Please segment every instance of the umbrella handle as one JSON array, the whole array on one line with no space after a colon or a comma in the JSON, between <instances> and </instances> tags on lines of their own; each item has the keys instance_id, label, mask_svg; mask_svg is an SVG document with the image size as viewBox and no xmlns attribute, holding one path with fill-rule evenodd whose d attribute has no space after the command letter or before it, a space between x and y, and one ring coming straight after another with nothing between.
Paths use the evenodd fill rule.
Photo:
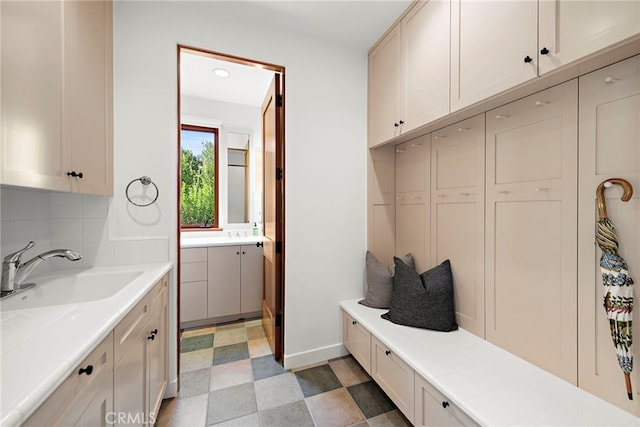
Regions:
<instances>
[{"instance_id":1,"label":"umbrella handle","mask_svg":"<svg viewBox=\"0 0 640 427\"><path fill-rule=\"evenodd\" d=\"M598 211L599 215L599 219L603 219L607 218L606 203L605 205L604 191L606 187L608 187L612 184L616 184L622 186L623 190L623 194L621 200L626 202L632 197L633 193L633 188L631 184L626 180L621 178L611 178L606 180L599 184L596 191Z\"/></svg>"}]
</instances>

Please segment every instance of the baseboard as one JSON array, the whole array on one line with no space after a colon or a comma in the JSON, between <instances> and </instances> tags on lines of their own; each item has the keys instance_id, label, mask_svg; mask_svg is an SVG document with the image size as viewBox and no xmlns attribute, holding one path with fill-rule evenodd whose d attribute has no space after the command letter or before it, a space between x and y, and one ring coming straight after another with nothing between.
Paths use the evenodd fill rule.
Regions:
<instances>
[{"instance_id":1,"label":"baseboard","mask_svg":"<svg viewBox=\"0 0 640 427\"><path fill-rule=\"evenodd\" d=\"M178 394L178 384L177 377L173 379L168 381L165 391L164 395L164 399L176 397Z\"/></svg>"},{"instance_id":2,"label":"baseboard","mask_svg":"<svg viewBox=\"0 0 640 427\"><path fill-rule=\"evenodd\" d=\"M322 362L349 354L346 348L341 343L332 345L298 353L288 355L284 354L284 369L293 369Z\"/></svg>"}]
</instances>

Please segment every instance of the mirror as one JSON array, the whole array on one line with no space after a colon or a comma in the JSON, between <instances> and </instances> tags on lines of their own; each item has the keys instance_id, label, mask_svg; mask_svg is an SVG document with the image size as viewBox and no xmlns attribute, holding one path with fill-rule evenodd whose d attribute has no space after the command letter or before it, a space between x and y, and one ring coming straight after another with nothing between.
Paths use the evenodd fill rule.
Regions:
<instances>
[{"instance_id":1,"label":"mirror","mask_svg":"<svg viewBox=\"0 0 640 427\"><path fill-rule=\"evenodd\" d=\"M249 134L229 132L227 135L228 165L228 223L247 223L250 221L249 216L249 164L250 142Z\"/></svg>"}]
</instances>

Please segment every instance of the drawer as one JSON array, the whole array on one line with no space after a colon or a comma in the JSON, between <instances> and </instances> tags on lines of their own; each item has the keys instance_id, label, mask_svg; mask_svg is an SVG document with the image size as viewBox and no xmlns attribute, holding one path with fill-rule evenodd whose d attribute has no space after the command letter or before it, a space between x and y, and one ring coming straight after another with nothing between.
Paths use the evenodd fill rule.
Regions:
<instances>
[{"instance_id":1,"label":"drawer","mask_svg":"<svg viewBox=\"0 0 640 427\"><path fill-rule=\"evenodd\" d=\"M419 427L426 426L477 426L479 425L457 406L450 402L448 398L426 380L420 375L415 373L415 420L414 425Z\"/></svg>"},{"instance_id":2,"label":"drawer","mask_svg":"<svg viewBox=\"0 0 640 427\"><path fill-rule=\"evenodd\" d=\"M79 365L67 378L27 420L23 426L51 426L72 424L80 417L101 387L112 388L112 384L104 384L110 378L113 368L113 335L111 332Z\"/></svg>"},{"instance_id":3,"label":"drawer","mask_svg":"<svg viewBox=\"0 0 640 427\"><path fill-rule=\"evenodd\" d=\"M125 317L114 329L114 366L118 364L123 355L127 352L128 348L133 344L143 331L148 320L149 302L149 294L147 294Z\"/></svg>"},{"instance_id":4,"label":"drawer","mask_svg":"<svg viewBox=\"0 0 640 427\"><path fill-rule=\"evenodd\" d=\"M193 248L181 249L181 268L184 263L202 262L207 262L207 248L205 247L203 248Z\"/></svg>"},{"instance_id":5,"label":"drawer","mask_svg":"<svg viewBox=\"0 0 640 427\"><path fill-rule=\"evenodd\" d=\"M343 319L342 336L344 345L365 370L369 374L371 374L371 336L370 332L350 316L350 315L343 311Z\"/></svg>"},{"instance_id":6,"label":"drawer","mask_svg":"<svg viewBox=\"0 0 640 427\"><path fill-rule=\"evenodd\" d=\"M199 281L195 282L181 283L180 294L180 322L185 322L204 319L207 319L208 297L208 283L205 281Z\"/></svg>"},{"instance_id":7,"label":"drawer","mask_svg":"<svg viewBox=\"0 0 640 427\"><path fill-rule=\"evenodd\" d=\"M207 262L193 262L195 263L181 264L181 283L187 282L200 281L207 281Z\"/></svg>"},{"instance_id":8,"label":"drawer","mask_svg":"<svg viewBox=\"0 0 640 427\"><path fill-rule=\"evenodd\" d=\"M412 424L414 420L414 372L412 368L374 336L371 337L371 376L385 392L403 413Z\"/></svg>"}]
</instances>

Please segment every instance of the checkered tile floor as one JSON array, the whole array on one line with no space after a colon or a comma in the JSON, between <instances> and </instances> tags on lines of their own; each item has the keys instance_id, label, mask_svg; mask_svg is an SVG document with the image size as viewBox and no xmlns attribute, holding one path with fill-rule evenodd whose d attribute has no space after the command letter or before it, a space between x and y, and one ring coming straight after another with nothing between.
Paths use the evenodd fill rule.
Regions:
<instances>
[{"instance_id":1,"label":"checkered tile floor","mask_svg":"<svg viewBox=\"0 0 640 427\"><path fill-rule=\"evenodd\" d=\"M331 360L323 364L286 371L273 358L259 320L184 331L181 340L180 392L177 398L164 400L155 426L201 427L206 426L275 426L279 427L328 426L410 426L409 422L404 418L389 399L351 356Z\"/></svg>"}]
</instances>

